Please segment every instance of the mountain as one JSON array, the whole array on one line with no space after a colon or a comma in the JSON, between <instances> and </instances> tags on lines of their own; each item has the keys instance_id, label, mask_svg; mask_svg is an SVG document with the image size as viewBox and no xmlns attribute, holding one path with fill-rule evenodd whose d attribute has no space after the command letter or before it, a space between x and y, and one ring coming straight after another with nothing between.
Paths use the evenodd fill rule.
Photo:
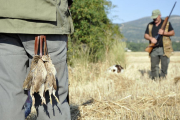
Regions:
<instances>
[{"instance_id":1,"label":"mountain","mask_svg":"<svg viewBox=\"0 0 180 120\"><path fill-rule=\"evenodd\" d=\"M124 39L122 40L126 40L130 42L148 42L148 41L144 39L144 34L148 23L152 21L153 20L149 17L146 17L132 21L120 24L119 23L121 33L124 35ZM172 26L173 27L175 32L175 36L171 37L171 40L174 41L179 41L180 43L180 16L178 15L172 15L169 20L171 22ZM166 17L162 17L163 20Z\"/></svg>"}]
</instances>

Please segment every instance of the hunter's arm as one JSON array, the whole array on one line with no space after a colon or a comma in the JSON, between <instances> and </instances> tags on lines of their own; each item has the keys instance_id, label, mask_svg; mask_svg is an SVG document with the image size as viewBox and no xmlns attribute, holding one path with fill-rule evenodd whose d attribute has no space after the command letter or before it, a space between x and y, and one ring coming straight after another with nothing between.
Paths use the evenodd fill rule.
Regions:
<instances>
[{"instance_id":1,"label":"hunter's arm","mask_svg":"<svg viewBox=\"0 0 180 120\"><path fill-rule=\"evenodd\" d=\"M146 28L145 32L144 37L146 40L152 41L153 37L152 38L149 34L149 24L151 23L149 23Z\"/></svg>"},{"instance_id":2,"label":"hunter's arm","mask_svg":"<svg viewBox=\"0 0 180 120\"><path fill-rule=\"evenodd\" d=\"M176 35L175 34L174 30L168 31L170 32L165 32L164 30L160 29L158 33L158 34L169 37L172 36Z\"/></svg>"},{"instance_id":3,"label":"hunter's arm","mask_svg":"<svg viewBox=\"0 0 180 120\"><path fill-rule=\"evenodd\" d=\"M151 41L151 39L154 38L148 35L150 34L145 34L144 37L145 39Z\"/></svg>"},{"instance_id":4,"label":"hunter's arm","mask_svg":"<svg viewBox=\"0 0 180 120\"><path fill-rule=\"evenodd\" d=\"M165 33L162 35L166 36L170 36L168 37L172 36L176 35L175 34L174 30L172 30L168 32L163 32Z\"/></svg>"},{"instance_id":5,"label":"hunter's arm","mask_svg":"<svg viewBox=\"0 0 180 120\"><path fill-rule=\"evenodd\" d=\"M150 35L145 33L144 37L145 39L150 41L150 42L155 44L156 42L157 44L157 40L155 38L150 36Z\"/></svg>"}]
</instances>

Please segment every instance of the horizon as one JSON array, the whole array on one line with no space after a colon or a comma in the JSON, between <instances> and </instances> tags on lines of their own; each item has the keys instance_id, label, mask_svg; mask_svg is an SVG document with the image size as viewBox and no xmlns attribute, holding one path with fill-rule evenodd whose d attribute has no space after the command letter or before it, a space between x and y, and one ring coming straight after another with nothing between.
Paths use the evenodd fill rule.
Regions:
<instances>
[{"instance_id":1,"label":"horizon","mask_svg":"<svg viewBox=\"0 0 180 120\"><path fill-rule=\"evenodd\" d=\"M150 19L150 16L147 16L133 20L125 22L119 23L112 23L115 24L122 24L135 21L140 19L147 18L149 17ZM171 15L170 20L172 16L179 16L180 18L180 15ZM168 16L163 16L160 18L164 18ZM152 21L153 21L153 20L152 19Z\"/></svg>"}]
</instances>

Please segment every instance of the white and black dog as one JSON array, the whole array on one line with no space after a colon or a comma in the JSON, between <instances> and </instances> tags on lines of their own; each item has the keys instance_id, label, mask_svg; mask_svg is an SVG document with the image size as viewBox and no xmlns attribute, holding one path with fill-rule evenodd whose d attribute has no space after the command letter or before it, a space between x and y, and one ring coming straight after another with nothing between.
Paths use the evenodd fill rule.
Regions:
<instances>
[{"instance_id":1,"label":"white and black dog","mask_svg":"<svg viewBox=\"0 0 180 120\"><path fill-rule=\"evenodd\" d=\"M110 67L107 71L110 73L121 73L125 70L124 69L121 65L114 65Z\"/></svg>"}]
</instances>

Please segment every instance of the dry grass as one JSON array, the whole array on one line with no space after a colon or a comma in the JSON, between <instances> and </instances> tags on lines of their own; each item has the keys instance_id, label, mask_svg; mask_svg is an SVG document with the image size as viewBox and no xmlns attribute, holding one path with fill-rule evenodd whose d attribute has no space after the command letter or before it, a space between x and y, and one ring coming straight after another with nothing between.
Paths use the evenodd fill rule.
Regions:
<instances>
[{"instance_id":1,"label":"dry grass","mask_svg":"<svg viewBox=\"0 0 180 120\"><path fill-rule=\"evenodd\" d=\"M178 82L180 79L180 62L180 53L176 53L171 57L171 61L169 65L168 74L167 78L160 81L153 81L149 78L150 74L150 60L147 53L142 52L140 53L135 53L126 53L126 70L121 74L110 74L106 73L106 69L111 65L107 62L103 63L91 64L76 64L75 68L69 68L70 92L70 99L72 119L93 120L176 120L180 119L180 82Z\"/></svg>"}]
</instances>

